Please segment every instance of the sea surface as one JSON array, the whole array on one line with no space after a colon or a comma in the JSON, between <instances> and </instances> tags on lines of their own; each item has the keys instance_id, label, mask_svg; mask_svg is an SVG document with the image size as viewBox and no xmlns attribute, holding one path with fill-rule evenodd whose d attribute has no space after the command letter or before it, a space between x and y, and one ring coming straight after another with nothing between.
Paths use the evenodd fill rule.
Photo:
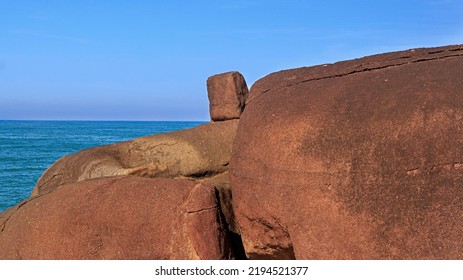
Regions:
<instances>
[{"instance_id":1,"label":"sea surface","mask_svg":"<svg viewBox=\"0 0 463 280\"><path fill-rule=\"evenodd\" d=\"M43 172L54 162L62 156L73 153L83 149L101 145L124 141L147 135L164 133L194 127L206 122L191 122L139 121L0 121L0 212L29 197L36 182Z\"/></svg>"}]
</instances>

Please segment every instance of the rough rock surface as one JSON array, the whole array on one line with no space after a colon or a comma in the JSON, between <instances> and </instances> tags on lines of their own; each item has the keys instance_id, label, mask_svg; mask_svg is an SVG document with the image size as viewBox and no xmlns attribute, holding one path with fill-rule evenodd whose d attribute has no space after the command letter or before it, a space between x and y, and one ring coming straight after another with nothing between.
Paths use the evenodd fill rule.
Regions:
<instances>
[{"instance_id":1,"label":"rough rock surface","mask_svg":"<svg viewBox=\"0 0 463 280\"><path fill-rule=\"evenodd\" d=\"M373 56L339 63L277 72L257 81L252 87L246 108L241 116L230 164L230 175L235 213L247 255L251 258L310 259L463 259L463 81L461 74L463 67L463 45L428 49L419 49Z\"/></svg>"},{"instance_id":2,"label":"rough rock surface","mask_svg":"<svg viewBox=\"0 0 463 280\"><path fill-rule=\"evenodd\" d=\"M89 149L59 159L40 178L31 198L0 214L0 259L226 259L247 257L256 259L463 259L463 252L463 118L463 81L459 72L463 69L463 45L384 54L332 64L283 71L271 74L255 83L248 96L246 83L238 72L230 72L211 77L208 84L212 121L219 121L188 130L139 138L131 141ZM237 132L238 120L224 120L242 118ZM235 133L232 158L228 169Z\"/></svg>"},{"instance_id":3,"label":"rough rock surface","mask_svg":"<svg viewBox=\"0 0 463 280\"><path fill-rule=\"evenodd\" d=\"M188 180L160 179L153 179L130 176L119 176L89 180L59 187L46 194L29 199L2 213L0 220L0 259L228 259L233 257L227 230L218 203L218 196L215 188L196 183Z\"/></svg>"},{"instance_id":4,"label":"rough rock surface","mask_svg":"<svg viewBox=\"0 0 463 280\"><path fill-rule=\"evenodd\" d=\"M105 176L132 175L152 178L156 177L173 178L182 178L200 180L210 180L216 183L222 179L228 181L228 177L220 176L227 171L231 153L232 143L235 136L238 120L231 120L223 122L205 124L195 128L163 134L143 137L130 141L87 149L74 154L63 157L50 166L38 181L32 195L33 196L45 193L61 185Z\"/></svg>"},{"instance_id":5,"label":"rough rock surface","mask_svg":"<svg viewBox=\"0 0 463 280\"><path fill-rule=\"evenodd\" d=\"M229 72L220 74L209 77L207 81L207 87L210 104L210 114L212 121L221 121L233 119L238 119L243 111L248 93L248 89L244 77L238 72Z\"/></svg>"}]
</instances>

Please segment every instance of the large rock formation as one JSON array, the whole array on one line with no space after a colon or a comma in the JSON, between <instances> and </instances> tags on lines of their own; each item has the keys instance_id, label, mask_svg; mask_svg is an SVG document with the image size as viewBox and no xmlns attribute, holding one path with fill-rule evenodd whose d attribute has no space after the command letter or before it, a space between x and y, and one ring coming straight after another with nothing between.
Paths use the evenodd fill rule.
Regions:
<instances>
[{"instance_id":1,"label":"large rock formation","mask_svg":"<svg viewBox=\"0 0 463 280\"><path fill-rule=\"evenodd\" d=\"M254 259L457 259L463 258L463 120L463 80L459 77L463 66L463 45L438 48L409 50L331 64L283 71L271 74L256 82L249 93L243 77L237 72L224 73L207 79L212 123L188 130L139 138L131 141L88 149L59 159L40 178L31 198L0 214L0 259L229 259L247 257Z\"/></svg>"},{"instance_id":2,"label":"large rock formation","mask_svg":"<svg viewBox=\"0 0 463 280\"><path fill-rule=\"evenodd\" d=\"M374 56L328 65L289 70L272 74L256 82L251 89L246 108L241 116L230 165L230 172L234 209L246 252L249 258L321 259L463 259L463 81L461 74L463 67L463 45L439 48L411 50Z\"/></svg>"},{"instance_id":3,"label":"large rock formation","mask_svg":"<svg viewBox=\"0 0 463 280\"><path fill-rule=\"evenodd\" d=\"M132 175L153 178L158 177L203 180L210 180L217 184L227 184L228 180L227 172L231 153L231 149L238 123L238 119L222 122L205 124L195 128L163 134L143 137L130 141L87 149L60 159L47 169L38 181L33 192L33 196L45 193L61 185L101 177L121 175Z\"/></svg>"},{"instance_id":4,"label":"large rock formation","mask_svg":"<svg viewBox=\"0 0 463 280\"><path fill-rule=\"evenodd\" d=\"M120 176L89 180L59 187L49 193L27 200L3 213L0 219L0 259L229 259L234 257L230 245L227 227L219 207L219 197L215 188L185 180L143 178L132 176Z\"/></svg>"}]
</instances>

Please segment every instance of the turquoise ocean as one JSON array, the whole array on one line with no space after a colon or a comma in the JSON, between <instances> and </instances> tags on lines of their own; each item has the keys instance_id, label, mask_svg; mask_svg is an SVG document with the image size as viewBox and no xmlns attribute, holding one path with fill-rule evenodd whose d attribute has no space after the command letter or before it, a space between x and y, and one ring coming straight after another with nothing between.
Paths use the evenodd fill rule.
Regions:
<instances>
[{"instance_id":1,"label":"turquoise ocean","mask_svg":"<svg viewBox=\"0 0 463 280\"><path fill-rule=\"evenodd\" d=\"M143 136L168 132L195 127L206 122L164 121L0 121L0 212L27 198L30 194L40 176L51 164L61 157L91 147L124 141Z\"/></svg>"}]
</instances>

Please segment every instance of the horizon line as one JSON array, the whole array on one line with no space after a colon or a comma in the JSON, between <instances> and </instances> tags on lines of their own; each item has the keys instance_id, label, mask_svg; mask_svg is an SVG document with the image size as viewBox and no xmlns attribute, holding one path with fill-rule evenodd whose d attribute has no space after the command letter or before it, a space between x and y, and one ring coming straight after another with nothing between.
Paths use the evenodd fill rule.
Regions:
<instances>
[{"instance_id":1,"label":"horizon line","mask_svg":"<svg viewBox=\"0 0 463 280\"><path fill-rule=\"evenodd\" d=\"M121 119L0 119L0 121L6 121L4 122L11 121L64 121L77 122L81 121L100 122L123 122L121 121L128 122L210 122L210 120L135 120L125 119L127 120Z\"/></svg>"}]
</instances>

